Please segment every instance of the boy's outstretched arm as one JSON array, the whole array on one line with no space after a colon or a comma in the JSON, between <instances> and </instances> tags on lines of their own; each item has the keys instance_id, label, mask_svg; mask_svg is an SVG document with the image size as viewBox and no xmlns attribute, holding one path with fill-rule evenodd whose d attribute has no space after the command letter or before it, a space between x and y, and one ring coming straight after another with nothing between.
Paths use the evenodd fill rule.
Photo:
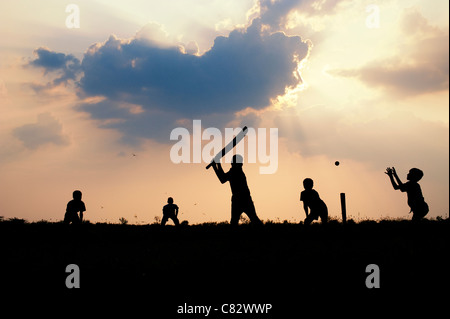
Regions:
<instances>
[{"instance_id":1,"label":"boy's outstretched arm","mask_svg":"<svg viewBox=\"0 0 450 319\"><path fill-rule=\"evenodd\" d=\"M391 168L387 168L386 172L384 173L387 174L389 176L391 183L394 189L397 190L400 188L395 181L393 175L395 174L396 176L395 169ZM398 179L398 176L397 177Z\"/></svg>"},{"instance_id":2,"label":"boy's outstretched arm","mask_svg":"<svg viewBox=\"0 0 450 319\"><path fill-rule=\"evenodd\" d=\"M213 162L212 166L217 176L222 184L226 182L227 180L226 174L224 172L220 163L217 163Z\"/></svg>"},{"instance_id":3,"label":"boy's outstretched arm","mask_svg":"<svg viewBox=\"0 0 450 319\"><path fill-rule=\"evenodd\" d=\"M392 167L393 176L397 182L397 183L399 187L400 188L403 184L398 176L394 167Z\"/></svg>"}]
</instances>

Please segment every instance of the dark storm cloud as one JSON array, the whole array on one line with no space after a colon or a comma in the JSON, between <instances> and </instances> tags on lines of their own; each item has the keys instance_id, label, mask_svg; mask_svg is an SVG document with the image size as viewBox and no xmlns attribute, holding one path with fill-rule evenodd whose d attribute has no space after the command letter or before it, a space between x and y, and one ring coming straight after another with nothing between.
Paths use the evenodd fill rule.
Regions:
<instances>
[{"instance_id":1,"label":"dark storm cloud","mask_svg":"<svg viewBox=\"0 0 450 319\"><path fill-rule=\"evenodd\" d=\"M307 56L309 46L298 37L289 37L281 33L265 33L261 31L261 23L257 19L246 31L236 30L230 33L228 37L216 37L213 47L202 56L184 54L178 47L166 48L157 47L148 42L138 38L126 41L111 37L104 44L91 47L85 55L82 64L84 74L79 83L83 93L88 96L104 96L110 100L138 104L145 109L157 109L175 112L187 116L197 116L215 113L230 113L249 107L259 109L268 106L271 99L284 94L286 89L296 86L301 83L301 78L297 71L298 63Z\"/></svg>"},{"instance_id":2,"label":"dark storm cloud","mask_svg":"<svg viewBox=\"0 0 450 319\"><path fill-rule=\"evenodd\" d=\"M74 56L70 54L68 55L61 53L54 52L46 48L40 48L34 51L34 53L37 57L28 64L35 67L43 68L46 73L51 72L56 72L60 76L53 80L52 85L58 85L62 83L66 84L68 80L75 80L77 75L81 72L81 68L80 61Z\"/></svg>"},{"instance_id":3,"label":"dark storm cloud","mask_svg":"<svg viewBox=\"0 0 450 319\"><path fill-rule=\"evenodd\" d=\"M62 133L62 124L49 113L43 113L38 115L37 122L23 125L14 129L12 133L17 138L23 142L24 146L30 149L35 149L43 145L47 144L64 145L68 144L68 140L66 136Z\"/></svg>"}]
</instances>

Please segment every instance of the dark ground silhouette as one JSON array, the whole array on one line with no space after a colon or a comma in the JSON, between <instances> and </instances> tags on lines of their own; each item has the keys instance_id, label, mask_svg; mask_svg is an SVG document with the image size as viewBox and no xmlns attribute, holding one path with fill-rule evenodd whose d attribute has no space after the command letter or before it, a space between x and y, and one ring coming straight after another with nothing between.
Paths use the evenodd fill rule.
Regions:
<instances>
[{"instance_id":1,"label":"dark ground silhouette","mask_svg":"<svg viewBox=\"0 0 450 319\"><path fill-rule=\"evenodd\" d=\"M403 221L366 222L343 225L332 220L325 228L316 223L309 226L285 223L266 223L262 228L244 224L231 229L229 224L206 224L180 227L155 225L82 224L79 228L61 223L40 223L0 222L1 258L0 268L1 288L6 291L50 290L67 292L65 267L69 264L79 265L81 274L80 291L100 290L124 297L133 293L146 297L145 309L149 314L159 308L164 314L183 302L212 303L218 304L229 302L272 303L276 307L274 312L299 313L299 307L307 307L311 300L323 305L323 298L335 299L344 296L349 304L349 293L368 294L372 299L376 294L400 290L405 297L439 294L448 282L449 221L424 221L419 224ZM378 265L381 272L381 288L369 290L365 285L366 268L370 264Z\"/></svg>"}]
</instances>

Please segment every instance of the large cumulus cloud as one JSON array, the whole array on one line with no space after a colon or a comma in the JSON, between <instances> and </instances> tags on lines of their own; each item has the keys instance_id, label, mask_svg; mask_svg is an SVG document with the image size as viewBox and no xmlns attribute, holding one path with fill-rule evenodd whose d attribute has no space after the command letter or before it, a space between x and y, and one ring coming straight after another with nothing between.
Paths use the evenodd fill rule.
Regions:
<instances>
[{"instance_id":1,"label":"large cumulus cloud","mask_svg":"<svg viewBox=\"0 0 450 319\"><path fill-rule=\"evenodd\" d=\"M307 43L303 42L300 37L289 37L281 33L263 33L260 21L256 20L245 30L236 30L230 33L228 37L218 37L209 51L200 56L185 53L177 47L162 48L140 38L122 40L112 36L104 43L92 46L85 55L82 64L84 74L79 83L83 94L89 96L103 96L110 100L138 104L146 110L164 110L178 113L184 116L199 116L214 113L225 113L234 112L247 107L258 109L268 106L271 99L284 94L286 89L299 85L302 81L297 69L299 62L307 56L309 48Z\"/></svg>"},{"instance_id":2,"label":"large cumulus cloud","mask_svg":"<svg viewBox=\"0 0 450 319\"><path fill-rule=\"evenodd\" d=\"M219 127L232 119L235 113L246 108L261 109L270 105L272 99L285 94L286 90L296 87L302 83L299 67L300 62L309 55L310 43L302 40L299 36L288 36L281 32L269 32L262 24L260 19L255 19L247 28L234 30L227 36L221 36L216 38L210 50L201 55L180 45L163 45L146 37L140 31L132 39L122 39L112 36L105 42L92 45L86 52L80 64L73 56L42 49L36 51L38 58L32 61L31 65L44 68L46 72L59 72L60 76L53 85L72 79L76 84L80 101L77 109L86 113L99 122L99 126L118 130L123 134L124 140L131 142L138 138L151 138L161 141L168 140L171 131L183 119L203 119L211 125ZM81 71L79 80L74 79Z\"/></svg>"}]
</instances>

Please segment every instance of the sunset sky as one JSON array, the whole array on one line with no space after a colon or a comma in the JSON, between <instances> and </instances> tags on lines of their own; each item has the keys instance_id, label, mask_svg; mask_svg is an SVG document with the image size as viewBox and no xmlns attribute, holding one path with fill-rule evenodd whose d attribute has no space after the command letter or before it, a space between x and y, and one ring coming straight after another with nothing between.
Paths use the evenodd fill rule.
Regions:
<instances>
[{"instance_id":1,"label":"sunset sky","mask_svg":"<svg viewBox=\"0 0 450 319\"><path fill-rule=\"evenodd\" d=\"M192 133L193 120L201 120L202 128L216 127L225 136L225 127L278 128L278 168L274 174L260 174L261 162L243 164L258 216L264 220L299 222L306 218L299 197L304 177L311 177L332 218L340 216L339 192L346 192L349 219L410 218L405 193L394 191L384 170L393 165L404 183L409 169L417 166L425 172L420 184L430 208L429 218L449 216L449 3L445 0L167 0L72 0L7 0L0 3L0 216L23 218L29 221L61 220L74 190L81 189L87 209L84 217L93 222L118 222L122 216L134 224L153 223L170 195L180 208L180 219L195 223L229 221L231 192L228 184L222 186L212 170L205 170L206 163L173 163L169 154L176 141L170 139L171 130L182 126ZM65 12L69 3L79 7L79 27L72 27L75 11ZM192 140L190 148L203 146Z\"/></svg>"}]
</instances>

